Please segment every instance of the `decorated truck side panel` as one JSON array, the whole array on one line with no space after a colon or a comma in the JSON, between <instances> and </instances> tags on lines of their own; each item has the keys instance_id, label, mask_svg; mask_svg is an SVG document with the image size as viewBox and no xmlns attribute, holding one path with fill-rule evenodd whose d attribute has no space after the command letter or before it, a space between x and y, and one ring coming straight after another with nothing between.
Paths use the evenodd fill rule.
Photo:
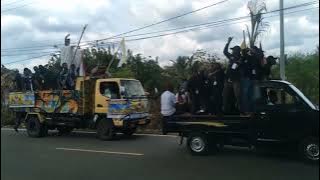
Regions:
<instances>
[{"instance_id":1,"label":"decorated truck side panel","mask_svg":"<svg viewBox=\"0 0 320 180\"><path fill-rule=\"evenodd\" d=\"M13 92L9 94L9 107L18 110L22 108L31 108L40 110L40 112L51 113L68 113L77 114L79 110L80 97L80 93L78 91L70 90L64 90L62 91L49 91L27 92Z\"/></svg>"}]
</instances>

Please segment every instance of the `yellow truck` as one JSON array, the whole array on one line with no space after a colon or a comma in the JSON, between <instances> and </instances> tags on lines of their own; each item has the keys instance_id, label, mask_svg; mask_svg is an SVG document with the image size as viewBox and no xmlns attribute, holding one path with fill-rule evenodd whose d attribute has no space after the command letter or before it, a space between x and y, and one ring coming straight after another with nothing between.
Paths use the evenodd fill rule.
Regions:
<instances>
[{"instance_id":1,"label":"yellow truck","mask_svg":"<svg viewBox=\"0 0 320 180\"><path fill-rule=\"evenodd\" d=\"M134 79L116 78L110 78L104 79L85 77L78 77L76 81L76 86L75 90L49 90L29 92L11 92L9 95L9 107L16 112L19 116L24 118L28 135L31 137L43 137L47 135L48 131L56 129L61 133L69 133L74 129L87 128L96 129L97 133L97 137L103 140L112 140L118 131L127 135L132 135L138 126L147 125L150 121L148 111L148 101L143 88L139 81Z\"/></svg>"}]
</instances>

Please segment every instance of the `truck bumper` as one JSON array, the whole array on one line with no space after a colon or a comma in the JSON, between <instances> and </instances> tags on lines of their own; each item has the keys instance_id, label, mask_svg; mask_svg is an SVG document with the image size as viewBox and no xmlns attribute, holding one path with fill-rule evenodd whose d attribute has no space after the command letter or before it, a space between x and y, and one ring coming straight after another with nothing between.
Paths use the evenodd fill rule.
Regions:
<instances>
[{"instance_id":1,"label":"truck bumper","mask_svg":"<svg viewBox=\"0 0 320 180\"><path fill-rule=\"evenodd\" d=\"M113 120L113 122L116 127L127 128L134 128L138 126L144 126L150 123L150 119L149 118L145 118L143 119L137 119L131 120L133 119L127 120Z\"/></svg>"}]
</instances>

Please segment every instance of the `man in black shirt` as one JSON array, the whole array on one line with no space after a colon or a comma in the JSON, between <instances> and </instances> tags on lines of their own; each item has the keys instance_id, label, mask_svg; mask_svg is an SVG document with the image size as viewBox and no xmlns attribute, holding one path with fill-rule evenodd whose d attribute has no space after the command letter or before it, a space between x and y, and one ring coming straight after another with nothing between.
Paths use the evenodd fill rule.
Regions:
<instances>
[{"instance_id":1,"label":"man in black shirt","mask_svg":"<svg viewBox=\"0 0 320 180\"><path fill-rule=\"evenodd\" d=\"M15 81L14 79L15 83L15 86L17 91L21 91L25 88L23 88L24 85L22 77L18 70L16 70L15 73Z\"/></svg>"},{"instance_id":2,"label":"man in black shirt","mask_svg":"<svg viewBox=\"0 0 320 180\"><path fill-rule=\"evenodd\" d=\"M23 72L24 86L24 90L29 91L33 91L34 89L32 73L30 69L26 68L25 67Z\"/></svg>"},{"instance_id":3,"label":"man in black shirt","mask_svg":"<svg viewBox=\"0 0 320 180\"><path fill-rule=\"evenodd\" d=\"M214 114L222 114L222 95L224 84L224 72L220 64L218 63L213 63L211 67L212 72L208 74L209 83L210 95L209 101L210 99L209 108L209 113Z\"/></svg>"},{"instance_id":4,"label":"man in black shirt","mask_svg":"<svg viewBox=\"0 0 320 180\"><path fill-rule=\"evenodd\" d=\"M232 37L229 37L224 49L224 54L228 59L229 60L227 68L226 77L223 93L223 108L225 113L234 113L235 110L239 110L240 108L240 69L239 69L241 58L241 53L240 55L241 48L238 46L234 46L232 49L231 47L232 53L228 52L229 45L232 40ZM231 98L235 96L235 101Z\"/></svg>"},{"instance_id":5,"label":"man in black shirt","mask_svg":"<svg viewBox=\"0 0 320 180\"><path fill-rule=\"evenodd\" d=\"M67 89L67 85L68 73L68 67L67 63L63 63L62 65L62 69L59 75L58 84L59 82L59 89Z\"/></svg>"},{"instance_id":6,"label":"man in black shirt","mask_svg":"<svg viewBox=\"0 0 320 180\"><path fill-rule=\"evenodd\" d=\"M279 59L272 56L268 56L266 59L267 63L263 68L264 80L268 80L270 79L271 71L272 66L276 64L276 60Z\"/></svg>"},{"instance_id":7,"label":"man in black shirt","mask_svg":"<svg viewBox=\"0 0 320 180\"><path fill-rule=\"evenodd\" d=\"M252 66L249 55L248 56L249 49L247 48L241 50L241 63L240 68L241 78L240 82L241 86L241 107L240 111L242 114L246 114L253 111L252 110L251 107L250 109L252 103L251 100L253 98L249 98L252 96L253 91L252 87L253 88L252 80L251 78Z\"/></svg>"},{"instance_id":8,"label":"man in black shirt","mask_svg":"<svg viewBox=\"0 0 320 180\"><path fill-rule=\"evenodd\" d=\"M191 105L192 105L191 109L191 113L196 113L199 109L200 111L200 93L201 79L200 74L196 71L194 71L191 77L188 82L188 92L190 93L191 101L192 101Z\"/></svg>"},{"instance_id":9,"label":"man in black shirt","mask_svg":"<svg viewBox=\"0 0 320 180\"><path fill-rule=\"evenodd\" d=\"M77 75L76 68L75 64L71 64L70 69L68 73L67 85L67 89L72 90L76 89L75 88L76 78Z\"/></svg>"}]
</instances>

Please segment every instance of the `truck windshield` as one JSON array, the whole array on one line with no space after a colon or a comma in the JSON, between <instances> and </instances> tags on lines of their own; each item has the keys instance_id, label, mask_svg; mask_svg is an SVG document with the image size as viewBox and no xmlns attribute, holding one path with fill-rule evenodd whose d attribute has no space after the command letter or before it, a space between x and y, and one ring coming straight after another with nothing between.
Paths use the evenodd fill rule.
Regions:
<instances>
[{"instance_id":1,"label":"truck windshield","mask_svg":"<svg viewBox=\"0 0 320 180\"><path fill-rule=\"evenodd\" d=\"M288 85L304 100L312 109L316 109L316 108L312 102L306 97L305 96L300 90L293 85Z\"/></svg>"},{"instance_id":2,"label":"truck windshield","mask_svg":"<svg viewBox=\"0 0 320 180\"><path fill-rule=\"evenodd\" d=\"M125 91L125 96L128 98L141 97L145 97L145 93L143 88L140 82L135 80L121 80L121 86L123 86Z\"/></svg>"}]
</instances>

